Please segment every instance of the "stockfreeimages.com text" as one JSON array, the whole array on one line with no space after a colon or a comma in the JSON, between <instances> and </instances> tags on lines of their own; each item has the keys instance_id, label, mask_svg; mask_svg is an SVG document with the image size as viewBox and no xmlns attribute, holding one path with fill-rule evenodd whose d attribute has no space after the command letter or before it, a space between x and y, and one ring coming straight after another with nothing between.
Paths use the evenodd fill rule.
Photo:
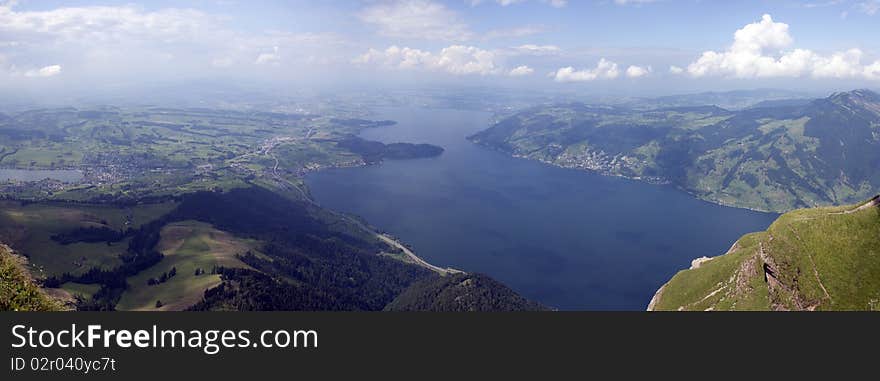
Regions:
<instances>
[{"instance_id":1,"label":"stockfreeimages.com text","mask_svg":"<svg viewBox=\"0 0 880 381\"><path fill-rule=\"evenodd\" d=\"M70 329L54 330L40 330L23 325L12 326L13 341L12 348L28 347L33 348L87 348L100 347L109 348L113 347L124 348L197 348L210 355L217 354L223 348L318 348L318 333L314 330L262 330L255 336L248 330L173 330L159 329L155 324L148 330L115 330L105 329L100 325L88 325L82 328L73 323Z\"/></svg>"}]
</instances>

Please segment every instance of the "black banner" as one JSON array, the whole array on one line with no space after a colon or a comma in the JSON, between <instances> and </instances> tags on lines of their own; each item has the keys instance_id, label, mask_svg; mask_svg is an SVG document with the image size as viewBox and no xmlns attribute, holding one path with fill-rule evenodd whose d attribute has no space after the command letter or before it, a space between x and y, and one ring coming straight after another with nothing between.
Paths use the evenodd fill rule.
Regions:
<instances>
[{"instance_id":1,"label":"black banner","mask_svg":"<svg viewBox=\"0 0 880 381\"><path fill-rule=\"evenodd\" d=\"M790 374L830 366L835 359L847 364L839 370L869 369L877 359L871 345L880 342L880 314L858 313L410 313L81 313L0 313L5 379L183 379L192 377L248 380L269 375L285 375L284 379L339 379L346 377L418 378L426 375L470 379L476 376L552 379L609 372L622 379L630 376L689 373L699 369L760 375L759 366Z\"/></svg>"}]
</instances>

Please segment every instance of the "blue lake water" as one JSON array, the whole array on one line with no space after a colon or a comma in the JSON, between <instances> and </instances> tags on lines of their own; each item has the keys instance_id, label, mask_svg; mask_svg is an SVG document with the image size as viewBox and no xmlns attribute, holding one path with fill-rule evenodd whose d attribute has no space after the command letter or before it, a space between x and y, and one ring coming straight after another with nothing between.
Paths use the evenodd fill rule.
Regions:
<instances>
[{"instance_id":1,"label":"blue lake water","mask_svg":"<svg viewBox=\"0 0 880 381\"><path fill-rule=\"evenodd\" d=\"M657 288L697 257L721 255L744 233L765 230L777 215L719 206L699 200L674 188L554 167L496 152L468 142L465 137L489 126L490 114L482 112L412 108L380 109L375 118L397 120L398 125L365 130L363 138L387 142L432 143L447 150L438 158L391 161L376 166L326 170L308 175L307 182L316 200L323 206L364 217L367 221L412 245L418 255L436 265L483 273L502 281L526 297L563 310L644 310Z\"/></svg>"},{"instance_id":2,"label":"blue lake water","mask_svg":"<svg viewBox=\"0 0 880 381\"><path fill-rule=\"evenodd\" d=\"M37 170L15 169L0 169L0 181L16 180L19 181L40 181L48 178L58 180L64 182L75 182L81 180L83 177L83 173L78 170Z\"/></svg>"}]
</instances>

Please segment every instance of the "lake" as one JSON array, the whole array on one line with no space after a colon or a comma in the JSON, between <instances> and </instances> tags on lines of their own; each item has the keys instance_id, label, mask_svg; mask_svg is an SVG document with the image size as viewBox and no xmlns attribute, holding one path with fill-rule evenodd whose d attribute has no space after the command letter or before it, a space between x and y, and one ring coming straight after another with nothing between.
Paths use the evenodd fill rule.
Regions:
<instances>
[{"instance_id":1,"label":"lake","mask_svg":"<svg viewBox=\"0 0 880 381\"><path fill-rule=\"evenodd\" d=\"M360 216L412 246L419 256L438 266L488 274L529 298L562 310L644 310L656 290L678 271L688 267L694 257L722 255L743 233L765 230L777 215L720 206L699 200L675 188L556 167L510 156L469 143L465 137L489 126L491 115L484 112L412 108L378 109L375 118L396 120L398 125L370 129L361 134L363 138L385 142L433 143L447 149L439 158L391 161L375 166L326 170L307 175L307 183L317 201L325 207Z\"/></svg>"},{"instance_id":2,"label":"lake","mask_svg":"<svg viewBox=\"0 0 880 381\"><path fill-rule=\"evenodd\" d=\"M64 182L75 182L81 180L83 177L83 173L78 170L36 170L14 169L0 169L0 181L16 180L19 181L40 181L48 178L58 180Z\"/></svg>"}]
</instances>

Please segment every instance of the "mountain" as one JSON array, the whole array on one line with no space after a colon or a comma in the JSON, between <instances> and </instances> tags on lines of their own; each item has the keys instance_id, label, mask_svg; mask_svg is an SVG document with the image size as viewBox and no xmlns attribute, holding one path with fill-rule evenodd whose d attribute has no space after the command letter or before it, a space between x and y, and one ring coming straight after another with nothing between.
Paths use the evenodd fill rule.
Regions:
<instances>
[{"instance_id":1,"label":"mountain","mask_svg":"<svg viewBox=\"0 0 880 381\"><path fill-rule=\"evenodd\" d=\"M8 246L0 244L0 311L53 311L62 309L58 303L37 286L23 265L21 257L16 256Z\"/></svg>"},{"instance_id":2,"label":"mountain","mask_svg":"<svg viewBox=\"0 0 880 381\"><path fill-rule=\"evenodd\" d=\"M604 174L672 184L702 199L726 205L766 211L782 212L798 208L851 203L872 196L880 187L880 120L880 95L868 90L855 90L808 102L784 102L736 111L731 111L714 106L699 106L664 108L645 110L623 107L565 104L532 108L503 119L489 128L470 137L473 142L519 156L563 167L590 170Z\"/></svg>"},{"instance_id":3,"label":"mountain","mask_svg":"<svg viewBox=\"0 0 880 381\"><path fill-rule=\"evenodd\" d=\"M639 100L630 102L626 105L636 108L647 108L651 109L677 107L687 107L712 105L728 109L745 109L766 102L804 100L810 98L805 93L781 89L756 89L754 90L739 90L720 92L705 92L694 94L687 94L671 95Z\"/></svg>"},{"instance_id":4,"label":"mountain","mask_svg":"<svg viewBox=\"0 0 880 381\"><path fill-rule=\"evenodd\" d=\"M425 280L416 283L403 292L385 307L385 311L450 311L454 312L479 311L539 311L548 309L539 304L528 300L519 295L504 285L484 275L459 273Z\"/></svg>"},{"instance_id":5,"label":"mountain","mask_svg":"<svg viewBox=\"0 0 880 381\"><path fill-rule=\"evenodd\" d=\"M537 307L493 279L480 275L461 274L444 277L410 260L362 222L283 195L258 186L223 192L195 192L161 205L132 205L128 211L115 205L18 203L10 201L0 201L0 236L26 249L33 260L44 265L28 266L6 246L0 246L0 310L37 310L58 309L30 277L29 267L46 276L41 282L49 291L71 301L80 310L233 310L256 311L285 310L309 311L322 310L358 311L382 310L394 301L407 309L504 311ZM414 291L444 283L457 278L462 287L442 287L451 292L425 293ZM122 212L134 215L127 231L119 230L114 224ZM449 303L450 297L464 296L462 304ZM31 251L34 243L48 252Z\"/></svg>"},{"instance_id":6,"label":"mountain","mask_svg":"<svg viewBox=\"0 0 880 381\"><path fill-rule=\"evenodd\" d=\"M780 107L801 106L805 107L815 100L814 99L802 98L797 98L795 99L785 99L773 100L761 101L746 108L750 109L771 108Z\"/></svg>"},{"instance_id":7,"label":"mountain","mask_svg":"<svg viewBox=\"0 0 880 381\"><path fill-rule=\"evenodd\" d=\"M48 287L75 295L80 310L291 310L308 311L323 310L360 311L381 310L419 281L439 279L433 271L409 261L362 223L303 201L290 199L269 189L254 186L225 192L198 192L181 196L160 213L151 212L155 217L124 232L106 227L116 208L55 204L48 210L46 205L5 203L2 209L15 211L12 215L30 217L36 213L65 214L66 220L44 232L0 214L0 236L14 237L19 231L31 235L17 241L40 240L43 247L55 247L55 256L63 257L72 249L90 250L89 255L75 250L77 267L60 273L51 269L67 264L61 260L46 269L53 274L42 282ZM523 298L493 280L482 276L467 288L469 308L480 310L506 310L531 306ZM424 300L438 295L417 293L407 298L409 305L458 310L456 305L445 304L442 293L439 300ZM88 263L103 255L118 260L119 265L87 267ZM147 211L135 208L132 213L139 214ZM54 230L67 233L50 235ZM72 229L82 223L86 226Z\"/></svg>"},{"instance_id":8,"label":"mountain","mask_svg":"<svg viewBox=\"0 0 880 381\"><path fill-rule=\"evenodd\" d=\"M650 310L880 310L880 206L880 195L867 202L852 206L804 209L784 214L765 231L746 235L736 242L726 254L716 257L695 259L690 269L681 271L658 291L649 306Z\"/></svg>"}]
</instances>

